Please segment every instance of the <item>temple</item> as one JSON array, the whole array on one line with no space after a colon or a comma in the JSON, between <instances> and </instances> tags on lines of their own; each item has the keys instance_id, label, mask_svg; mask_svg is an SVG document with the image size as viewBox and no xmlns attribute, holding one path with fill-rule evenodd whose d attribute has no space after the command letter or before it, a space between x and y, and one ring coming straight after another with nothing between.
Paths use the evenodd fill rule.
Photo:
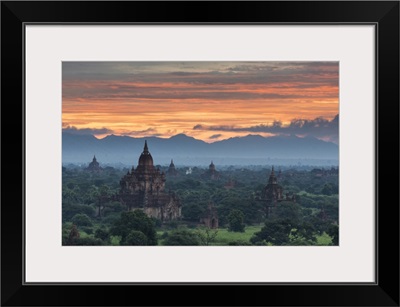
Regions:
<instances>
[{"instance_id":1,"label":"temple","mask_svg":"<svg viewBox=\"0 0 400 307\"><path fill-rule=\"evenodd\" d=\"M166 174L169 176L176 177L174 176L178 176L178 171L176 169L172 159L171 158L171 162L168 169Z\"/></svg>"},{"instance_id":2,"label":"temple","mask_svg":"<svg viewBox=\"0 0 400 307\"><path fill-rule=\"evenodd\" d=\"M218 180L220 177L220 175L218 171L217 172L214 164L212 160L210 166L209 164L209 169L204 173L202 174L202 178L205 179Z\"/></svg>"},{"instance_id":3,"label":"temple","mask_svg":"<svg viewBox=\"0 0 400 307\"><path fill-rule=\"evenodd\" d=\"M144 149L139 158L137 169L132 168L120 181L120 190L119 197L120 201L126 205L128 210L134 210L139 209L144 211L147 215L163 221L167 221L179 219L181 216L181 206L179 198L173 193L165 193L165 181L166 183L165 173L156 168L153 163L153 159L148 149L147 141L145 141Z\"/></svg>"},{"instance_id":4,"label":"temple","mask_svg":"<svg viewBox=\"0 0 400 307\"><path fill-rule=\"evenodd\" d=\"M212 202L210 201L208 204L208 206L205 212L201 218L200 221L201 224L208 228L215 229L216 229L219 227L218 222L218 215L217 210Z\"/></svg>"},{"instance_id":5,"label":"temple","mask_svg":"<svg viewBox=\"0 0 400 307\"><path fill-rule=\"evenodd\" d=\"M283 195L283 190L282 186L278 184L278 180L276 174L275 176L274 168L273 166L268 180L268 183L264 189L262 193L262 199L265 203L267 216L269 216L273 208L276 207L279 202L284 201L288 201L295 202L295 195L293 194L286 193L285 198Z\"/></svg>"},{"instance_id":6,"label":"temple","mask_svg":"<svg viewBox=\"0 0 400 307\"><path fill-rule=\"evenodd\" d=\"M274 206L279 202L283 200L283 190L282 186L278 184L277 178L274 171L274 167L273 166L269 177L268 183L264 189L263 193L263 197L266 201L268 206Z\"/></svg>"},{"instance_id":7,"label":"temple","mask_svg":"<svg viewBox=\"0 0 400 307\"><path fill-rule=\"evenodd\" d=\"M94 154L94 156L92 162L90 162L88 167L84 170L92 172L98 172L102 171L102 168L100 167L99 162L98 163L96 158Z\"/></svg>"},{"instance_id":8,"label":"temple","mask_svg":"<svg viewBox=\"0 0 400 307\"><path fill-rule=\"evenodd\" d=\"M229 180L225 183L224 188L228 190L231 189L232 189L236 186L236 182L233 178L232 180L232 177L229 177Z\"/></svg>"}]
</instances>

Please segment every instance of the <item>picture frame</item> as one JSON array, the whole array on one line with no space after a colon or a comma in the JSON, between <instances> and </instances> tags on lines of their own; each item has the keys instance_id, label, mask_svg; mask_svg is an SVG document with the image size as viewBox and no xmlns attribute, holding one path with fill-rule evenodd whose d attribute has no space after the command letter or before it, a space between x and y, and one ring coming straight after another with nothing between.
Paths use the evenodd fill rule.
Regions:
<instances>
[{"instance_id":1,"label":"picture frame","mask_svg":"<svg viewBox=\"0 0 400 307\"><path fill-rule=\"evenodd\" d=\"M205 2L72 2L23 2L3 1L1 5L2 61L1 70L2 124L1 243L1 304L5 306L64 305L72 306L177 305L249 305L302 306L306 305L335 306L399 306L399 172L399 1L354 1L345 2L315 1ZM103 282L93 283L26 283L24 274L26 266L24 254L26 244L25 223L26 156L25 105L25 27L28 23L65 25L76 24L94 26L104 24L211 25L241 25L252 24L269 25L273 24L308 25L328 24L341 25L374 25L376 41L375 48L376 59L375 152L375 252L375 283L330 282L308 283L284 283L239 282L225 283L212 282L134 283ZM164 295L148 296L144 290L160 292ZM233 295L237 290L243 290L243 295ZM187 294L194 299L189 303L186 299Z\"/></svg>"}]
</instances>

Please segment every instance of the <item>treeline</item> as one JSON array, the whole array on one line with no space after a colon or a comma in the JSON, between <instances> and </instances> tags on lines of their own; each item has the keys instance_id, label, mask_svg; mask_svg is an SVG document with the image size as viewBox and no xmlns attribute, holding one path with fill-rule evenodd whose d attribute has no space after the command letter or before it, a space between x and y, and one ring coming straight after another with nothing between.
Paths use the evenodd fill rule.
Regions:
<instances>
[{"instance_id":1,"label":"treeline","mask_svg":"<svg viewBox=\"0 0 400 307\"><path fill-rule=\"evenodd\" d=\"M183 242L201 243L205 234L199 230L200 218L204 216L209 203L212 202L218 213L219 227L234 231L239 231L232 226L232 215L241 215L240 224L241 231L252 225L260 225L260 232L252 235L250 239L240 245L252 244L259 245L314 245L318 236L328 234L336 246L338 239L338 169L317 169L309 171L290 169L280 172L278 179L284 189L284 193L295 193L296 202L282 202L274 210L270 217L266 219L265 204L261 199L261 193L267 183L270 169L255 170L230 168L221 172L219 180L208 180L202 176L206 169L193 168L191 174L186 175L184 170L180 170L180 175L176 177L167 177L166 190L174 191L181 198L183 219L163 224L159 221L150 218L155 230L161 231L163 237L156 235L156 241L152 238L145 238L138 233L127 238L128 234L124 235L115 230L119 223L125 223L122 218L126 210L116 196L119 190L119 179L128 171L108 168L99 173L91 173L78 169L63 169L62 203L63 245L105 245L116 244L145 245L150 242L160 244Z\"/></svg>"}]
</instances>

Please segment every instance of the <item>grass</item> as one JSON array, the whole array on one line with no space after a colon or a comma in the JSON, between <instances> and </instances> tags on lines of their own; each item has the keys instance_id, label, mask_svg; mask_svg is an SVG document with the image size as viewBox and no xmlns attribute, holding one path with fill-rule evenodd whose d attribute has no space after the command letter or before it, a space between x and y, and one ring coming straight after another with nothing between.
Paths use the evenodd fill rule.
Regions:
<instances>
[{"instance_id":1,"label":"grass","mask_svg":"<svg viewBox=\"0 0 400 307\"><path fill-rule=\"evenodd\" d=\"M219 246L228 246L232 242L250 242L250 238L257 232L261 230L262 225L258 226L249 226L245 228L245 232L232 232L225 228L219 228L215 241L210 245ZM320 246L327 246L331 244L332 240L330 236L324 232L322 235L316 236L317 241L315 245ZM164 232L169 232L174 230L158 230L157 233L159 239L158 242L159 245L163 245L163 241L161 237ZM196 232L196 229L188 229L189 231Z\"/></svg>"},{"instance_id":2,"label":"grass","mask_svg":"<svg viewBox=\"0 0 400 307\"><path fill-rule=\"evenodd\" d=\"M225 228L220 228L217 230L218 232L214 242L210 245L216 245L216 246L220 245L225 246L229 245L230 242L240 241L241 242L250 242L250 238L257 232L261 230L262 226L247 226L244 232L232 232ZM159 240L159 245L163 245L163 241L161 238L164 232L169 232L174 230L158 230L157 233ZM199 230L193 229L189 229L187 230L195 233Z\"/></svg>"},{"instance_id":3,"label":"grass","mask_svg":"<svg viewBox=\"0 0 400 307\"><path fill-rule=\"evenodd\" d=\"M218 229L218 233L216 237L216 239L213 245L229 245L230 242L238 241L245 242L250 242L250 238L255 234L253 233L260 231L262 227L263 226L249 226L245 228L245 232L232 232L225 228Z\"/></svg>"},{"instance_id":4,"label":"grass","mask_svg":"<svg viewBox=\"0 0 400 307\"><path fill-rule=\"evenodd\" d=\"M262 225L257 226L249 226L245 227L245 232L232 232L225 228L219 228L215 240L211 245L218 246L228 246L232 242L250 242L250 238L257 232L261 230ZM324 232L322 235L316 236L317 241L315 245L320 246L327 246L331 244L332 240L330 236ZM163 239L160 239L164 232L169 232L174 230L161 230L163 229L157 231L158 241L158 245L163 245ZM111 236L110 245L117 246L119 245L120 237L118 236ZM94 234L90 235L85 232L81 230L80 235L81 238L94 237ZM188 229L189 231L194 232L198 231L198 229Z\"/></svg>"}]
</instances>

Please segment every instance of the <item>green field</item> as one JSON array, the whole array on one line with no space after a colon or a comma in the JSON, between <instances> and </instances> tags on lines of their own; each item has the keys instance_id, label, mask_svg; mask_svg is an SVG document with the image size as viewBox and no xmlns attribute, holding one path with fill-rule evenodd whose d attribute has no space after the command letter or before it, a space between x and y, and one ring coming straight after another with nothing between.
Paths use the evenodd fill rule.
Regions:
<instances>
[{"instance_id":1,"label":"green field","mask_svg":"<svg viewBox=\"0 0 400 307\"><path fill-rule=\"evenodd\" d=\"M226 228L221 228L211 231L218 231L214 241L209 245L218 246L241 245L248 245L245 243L250 243L250 239L256 232L261 231L262 225L257 226L250 226L246 227L244 232L234 232L230 231ZM324 232L322 235L316 235L316 246L328 246L332 243L332 239L329 235ZM158 245L162 246L164 244L163 235L164 237L166 232L167 234L175 230L166 230L160 229L157 231L158 241ZM111 236L110 241L110 245L119 246L120 237L116 236ZM90 234L90 235L83 231L80 231L80 238L94 238L94 234ZM196 233L199 229L185 229L191 232ZM231 244L234 242L235 244Z\"/></svg>"},{"instance_id":2,"label":"green field","mask_svg":"<svg viewBox=\"0 0 400 307\"><path fill-rule=\"evenodd\" d=\"M217 235L214 242L209 245L217 246L225 246L232 245L232 241L238 243L237 245L246 245L246 243L250 243L250 239L256 232L261 231L262 225L257 226L249 226L245 228L245 232L234 232L230 231L226 228L221 228L217 229ZM324 233L316 236L317 241L316 245L321 246L325 246L330 245L332 241L331 237L328 234ZM159 240L158 244L163 246L163 241L162 237L164 234L173 230L158 230L157 233ZM196 232L196 229L189 230L194 233ZM117 241L113 242L117 244Z\"/></svg>"},{"instance_id":3,"label":"green field","mask_svg":"<svg viewBox=\"0 0 400 307\"><path fill-rule=\"evenodd\" d=\"M218 232L215 243L212 245L229 245L230 242L249 242L250 238L255 234L253 233L260 231L262 227L263 226L250 226L245 228L245 232L233 232L229 231L225 228L219 229Z\"/></svg>"},{"instance_id":4,"label":"green field","mask_svg":"<svg viewBox=\"0 0 400 307\"><path fill-rule=\"evenodd\" d=\"M261 231L262 225L257 226L250 226L246 227L244 232L234 232L230 231L226 228L222 228L212 231L218 231L214 241L209 245L218 246L225 246L234 245L233 242L237 245L246 245L246 243L250 243L250 239L256 232ZM328 234L324 233L316 236L317 241L315 245L320 246L329 246L332 242L331 238ZM158 245L164 245L164 241L162 238L165 233L168 233L174 230L158 230L157 233L159 239L158 241ZM120 239L118 236L111 236L110 245L118 246ZM95 238L92 234L90 235L83 231L81 231L80 234L81 238L89 238L87 237ZM194 233L199 230L193 229L186 229Z\"/></svg>"},{"instance_id":5,"label":"green field","mask_svg":"<svg viewBox=\"0 0 400 307\"><path fill-rule=\"evenodd\" d=\"M226 246L233 242L242 243L249 243L250 238L257 232L261 230L262 226L259 226L250 226L246 227L244 232L234 232L230 231L226 228L221 228L212 231L217 231L217 235L214 242L209 245L221 245ZM171 231L159 230L157 233L159 237L159 245L163 245L163 241L162 236L166 233ZM189 231L196 233L197 229L190 229Z\"/></svg>"}]
</instances>

